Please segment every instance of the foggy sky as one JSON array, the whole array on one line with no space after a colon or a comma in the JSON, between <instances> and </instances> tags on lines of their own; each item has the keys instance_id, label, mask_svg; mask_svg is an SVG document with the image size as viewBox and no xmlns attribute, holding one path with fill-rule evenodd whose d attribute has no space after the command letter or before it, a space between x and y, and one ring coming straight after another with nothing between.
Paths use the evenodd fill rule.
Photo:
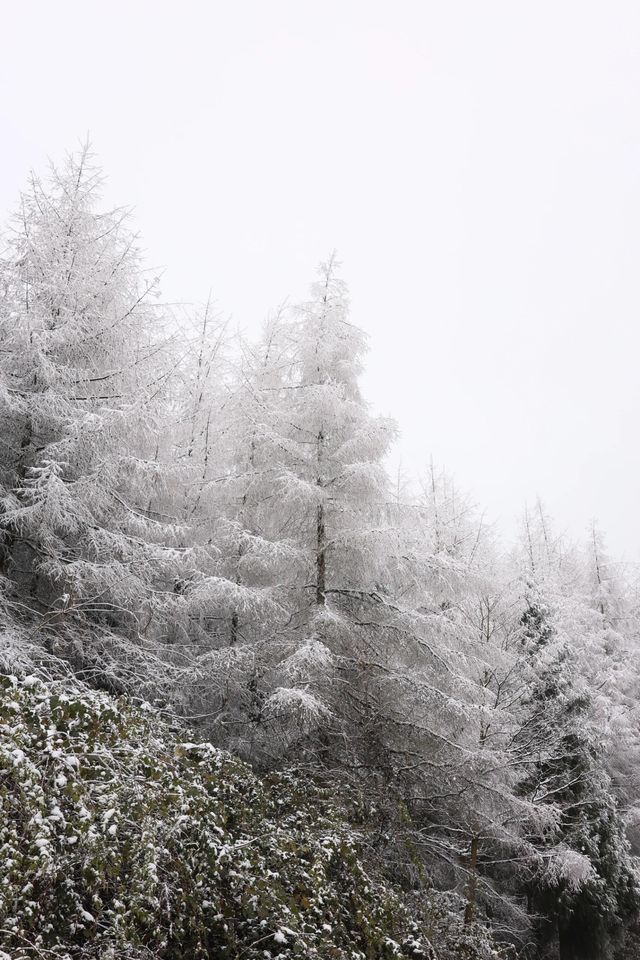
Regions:
<instances>
[{"instance_id":1,"label":"foggy sky","mask_svg":"<svg viewBox=\"0 0 640 960\"><path fill-rule=\"evenodd\" d=\"M279 301L304 295L318 262L336 248L351 290L353 319L371 335L364 389L376 410L397 417L403 435L395 456L409 472L433 460L444 465L509 536L525 503L541 496L560 528L578 539L596 515L614 553L640 559L638 415L640 411L638 364L640 301L640 5L632 2L446 0L309 2L305 0L98 3L32 0L3 5L0 68L0 215L6 220L31 167L41 171L89 135L108 177L106 200L132 206L149 264L165 268L161 289L168 300L205 300L211 288L219 313L252 330Z\"/></svg>"}]
</instances>

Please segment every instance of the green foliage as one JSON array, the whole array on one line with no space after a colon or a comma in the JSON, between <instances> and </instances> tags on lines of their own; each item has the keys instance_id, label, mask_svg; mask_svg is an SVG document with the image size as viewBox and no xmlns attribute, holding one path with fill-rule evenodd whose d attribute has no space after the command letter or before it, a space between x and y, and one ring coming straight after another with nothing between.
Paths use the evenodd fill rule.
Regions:
<instances>
[{"instance_id":1,"label":"green foliage","mask_svg":"<svg viewBox=\"0 0 640 960\"><path fill-rule=\"evenodd\" d=\"M0 681L0 948L13 958L193 958L359 958L432 957L430 945L397 897L366 874L359 856L357 838L344 820L344 809L334 794L289 772L259 780L246 765L204 743L183 742L155 713L95 692L71 690L69 686L3 677Z\"/></svg>"}]
</instances>

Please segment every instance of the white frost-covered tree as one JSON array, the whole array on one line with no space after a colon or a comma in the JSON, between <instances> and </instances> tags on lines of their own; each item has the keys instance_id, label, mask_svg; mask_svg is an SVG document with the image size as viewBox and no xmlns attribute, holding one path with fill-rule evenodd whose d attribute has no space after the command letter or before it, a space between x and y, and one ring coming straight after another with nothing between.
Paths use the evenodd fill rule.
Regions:
<instances>
[{"instance_id":1,"label":"white frost-covered tree","mask_svg":"<svg viewBox=\"0 0 640 960\"><path fill-rule=\"evenodd\" d=\"M140 265L135 236L129 231L125 210L99 211L101 177L86 146L44 182L33 176L14 219L0 267L0 373L4 386L0 399L3 428L0 515L3 574L26 587L32 609L59 623L82 614L110 626L123 624L133 637L162 610L181 555L168 547L174 540L175 522L149 513L149 493L163 470L154 454L169 371L174 363L162 313L156 306L157 277L147 277Z\"/></svg>"}]
</instances>

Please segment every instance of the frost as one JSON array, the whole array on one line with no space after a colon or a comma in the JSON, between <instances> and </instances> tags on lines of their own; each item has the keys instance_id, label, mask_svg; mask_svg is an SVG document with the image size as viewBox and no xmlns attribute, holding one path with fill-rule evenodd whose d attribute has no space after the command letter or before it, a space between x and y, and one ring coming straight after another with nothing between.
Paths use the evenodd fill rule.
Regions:
<instances>
[{"instance_id":1,"label":"frost","mask_svg":"<svg viewBox=\"0 0 640 960\"><path fill-rule=\"evenodd\" d=\"M577 891L595 877L595 872L592 864L588 857L572 849L560 847L555 852L549 862L547 869L550 883L556 885L561 882L566 883L570 890Z\"/></svg>"},{"instance_id":2,"label":"frost","mask_svg":"<svg viewBox=\"0 0 640 960\"><path fill-rule=\"evenodd\" d=\"M299 713L309 720L317 720L328 715L329 711L326 705L321 702L314 694L307 690L299 688L287 688L281 687L276 689L267 701L267 706L273 714L277 714L281 711L289 712L294 711Z\"/></svg>"},{"instance_id":3,"label":"frost","mask_svg":"<svg viewBox=\"0 0 640 960\"><path fill-rule=\"evenodd\" d=\"M318 672L327 671L333 664L334 658L327 646L319 640L312 639L303 644L289 657L283 662L283 671L292 678L305 678Z\"/></svg>"}]
</instances>

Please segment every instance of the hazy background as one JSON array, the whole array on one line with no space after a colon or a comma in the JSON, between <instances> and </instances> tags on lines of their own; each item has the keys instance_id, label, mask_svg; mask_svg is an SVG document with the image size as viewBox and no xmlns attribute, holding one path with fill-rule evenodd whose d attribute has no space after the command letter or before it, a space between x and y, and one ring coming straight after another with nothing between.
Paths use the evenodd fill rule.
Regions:
<instances>
[{"instance_id":1,"label":"hazy background","mask_svg":"<svg viewBox=\"0 0 640 960\"><path fill-rule=\"evenodd\" d=\"M32 166L43 171L47 157L60 158L88 133L109 177L107 200L133 206L150 264L166 267L162 290L168 299L205 300L211 287L221 313L252 329L282 298L303 296L318 261L337 247L352 294L353 319L370 333L372 343L364 389L376 409L397 416L403 433L398 455L409 470L434 460L445 465L509 535L525 501L541 495L562 529L579 538L594 514L606 530L612 552L640 559L639 356L640 272L640 4L633 2L444 0L311 2L307 1L104 2L3 2L0 72L0 214L5 220Z\"/></svg>"}]
</instances>

